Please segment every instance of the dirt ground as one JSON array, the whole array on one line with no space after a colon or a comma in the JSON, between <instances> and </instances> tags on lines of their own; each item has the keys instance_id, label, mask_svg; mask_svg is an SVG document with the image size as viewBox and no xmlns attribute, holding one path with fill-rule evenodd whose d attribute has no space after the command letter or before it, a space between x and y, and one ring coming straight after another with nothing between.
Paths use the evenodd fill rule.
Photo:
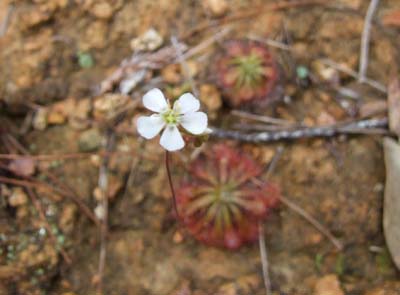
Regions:
<instances>
[{"instance_id":1,"label":"dirt ground","mask_svg":"<svg viewBox=\"0 0 400 295\"><path fill-rule=\"evenodd\" d=\"M180 93L189 87L182 72L171 73L172 58L159 69L148 72L129 97L121 95L116 88L99 95L99 85L119 67L122 60L132 55L131 41L153 27L163 38L163 46L169 46L172 35L192 48L229 27L229 31L187 61L194 69L193 80L200 93L201 102L209 109L210 125L229 128L242 120L229 114L230 108L221 104L220 91L216 85L213 64L223 40L257 37L286 43L292 50L270 47L280 66L280 84L283 94L273 105L257 113L315 126L356 118L369 107L383 104L386 94L366 84L360 84L347 73L327 67L322 60L327 59L353 70L358 71L361 36L369 1L359 0L327 1L321 4L275 8L281 1L231 0L226 7L205 7L204 3L225 1L109 0L0 0L0 21L8 19L4 35L0 37L0 149L2 154L75 155L69 158L49 157L33 163L35 172L27 173L26 180L52 184L53 190L41 185L34 187L36 199L18 185L0 181L0 294L98 294L99 228L90 218L99 202L99 168L105 155L109 155L108 171L109 195L108 231L103 286L103 294L200 295L265 295L258 244L251 245L232 251L202 245L191 237L173 217L171 197L163 163L165 154L156 140L146 141L138 137L133 121L145 110L137 103L149 85L156 85L171 94ZM302 217L283 204L268 217L265 226L273 294L362 295L400 295L400 275L393 264L385 244L382 227L382 204L385 175L381 135L341 136L329 138L303 139L264 144L253 144L229 141L254 157L267 168L278 149L283 151L270 178L281 187L282 194L320 222L344 245L339 252L328 239ZM398 71L400 60L400 26L388 22L389 16L400 9L399 0L382 0L372 25L368 77L385 85ZM182 177L185 167L196 152L192 147L173 155L173 179ZM323 81L324 75L340 79L340 86L361 96L350 99ZM104 153L106 138L111 129L116 140L111 153ZM0 176L12 176L2 168L11 162L1 158ZM205 22L212 24L217 20L227 20L216 25L191 31ZM306 68L309 73L306 79L295 74L299 67ZM213 86L213 99L203 93L204 85ZM108 118L109 112L124 109L124 116ZM212 137L201 149L222 140ZM82 203L91 210L85 214ZM250 16L244 13L258 10Z\"/></svg>"}]
</instances>

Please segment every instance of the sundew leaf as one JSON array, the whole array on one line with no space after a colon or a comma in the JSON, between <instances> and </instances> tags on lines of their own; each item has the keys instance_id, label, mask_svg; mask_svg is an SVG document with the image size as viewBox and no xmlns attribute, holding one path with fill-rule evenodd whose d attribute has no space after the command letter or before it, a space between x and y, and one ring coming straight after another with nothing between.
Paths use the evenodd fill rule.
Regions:
<instances>
[{"instance_id":1,"label":"sundew leaf","mask_svg":"<svg viewBox=\"0 0 400 295\"><path fill-rule=\"evenodd\" d=\"M384 200L384 207L383 222L385 239L390 253L397 268L400 269L400 180L400 144L391 138L384 138L384 153L386 169L386 180Z\"/></svg>"}]
</instances>

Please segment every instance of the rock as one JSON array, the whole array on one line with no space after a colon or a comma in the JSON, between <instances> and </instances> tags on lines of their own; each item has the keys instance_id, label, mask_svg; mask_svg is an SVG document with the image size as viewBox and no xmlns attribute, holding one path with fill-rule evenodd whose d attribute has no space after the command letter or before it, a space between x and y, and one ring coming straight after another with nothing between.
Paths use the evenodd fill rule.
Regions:
<instances>
[{"instance_id":1,"label":"rock","mask_svg":"<svg viewBox=\"0 0 400 295\"><path fill-rule=\"evenodd\" d=\"M145 79L148 74L149 73L147 69L141 69L129 75L128 75L126 79L122 80L119 86L119 89L122 94L127 95L141 82Z\"/></svg>"},{"instance_id":2,"label":"rock","mask_svg":"<svg viewBox=\"0 0 400 295\"><path fill-rule=\"evenodd\" d=\"M110 19L113 15L113 9L111 5L109 3L105 2L98 2L100 3L95 3L91 10L91 13L95 16L100 19Z\"/></svg>"},{"instance_id":3,"label":"rock","mask_svg":"<svg viewBox=\"0 0 400 295\"><path fill-rule=\"evenodd\" d=\"M344 295L344 293L342 290L337 276L333 274L329 275L327 275L319 279L316 283L314 290L314 294L317 295Z\"/></svg>"},{"instance_id":4,"label":"rock","mask_svg":"<svg viewBox=\"0 0 400 295\"><path fill-rule=\"evenodd\" d=\"M217 17L223 16L228 10L229 8L228 4L226 0L204 0L203 3L202 2L204 8L214 16Z\"/></svg>"},{"instance_id":5,"label":"rock","mask_svg":"<svg viewBox=\"0 0 400 295\"><path fill-rule=\"evenodd\" d=\"M129 96L117 94L106 94L104 95L96 98L94 104L94 117L97 119L101 119L108 118L113 115L120 110L125 106L126 106L129 101Z\"/></svg>"},{"instance_id":6,"label":"rock","mask_svg":"<svg viewBox=\"0 0 400 295\"><path fill-rule=\"evenodd\" d=\"M84 35L79 39L80 41L79 47L81 51L90 51L91 48L100 49L105 48L108 43L107 42L108 25L106 21L99 20L89 24L89 25L84 31Z\"/></svg>"},{"instance_id":7,"label":"rock","mask_svg":"<svg viewBox=\"0 0 400 295\"><path fill-rule=\"evenodd\" d=\"M255 294L256 290L260 287L261 283L261 281L258 275L248 275L238 278L233 282L228 283L221 286L218 290L218 295L230 295L251 294Z\"/></svg>"},{"instance_id":8,"label":"rock","mask_svg":"<svg viewBox=\"0 0 400 295\"><path fill-rule=\"evenodd\" d=\"M47 125L47 109L45 108L40 108L36 113L32 122L34 129L42 131L46 129Z\"/></svg>"},{"instance_id":9,"label":"rock","mask_svg":"<svg viewBox=\"0 0 400 295\"><path fill-rule=\"evenodd\" d=\"M215 86L210 84L204 84L200 86L200 100L207 108L211 112L219 110L221 108L222 104L221 94Z\"/></svg>"},{"instance_id":10,"label":"rock","mask_svg":"<svg viewBox=\"0 0 400 295\"><path fill-rule=\"evenodd\" d=\"M183 234L182 234L179 230L175 232L173 236L173 242L177 244L179 244L183 242L184 238Z\"/></svg>"},{"instance_id":11,"label":"rock","mask_svg":"<svg viewBox=\"0 0 400 295\"><path fill-rule=\"evenodd\" d=\"M85 152L89 152L97 150L101 145L102 143L103 137L97 128L93 128L83 132L80 136L78 141L79 149L80 151Z\"/></svg>"},{"instance_id":12,"label":"rock","mask_svg":"<svg viewBox=\"0 0 400 295\"><path fill-rule=\"evenodd\" d=\"M340 76L339 71L335 69L326 65L319 60L315 60L312 64L312 67L313 71L317 73L322 80L330 83L331 85L338 86L340 82Z\"/></svg>"},{"instance_id":13,"label":"rock","mask_svg":"<svg viewBox=\"0 0 400 295\"><path fill-rule=\"evenodd\" d=\"M174 84L178 84L181 80L181 75L180 68L179 64L170 64L163 68L161 72L161 75L163 79L166 83Z\"/></svg>"},{"instance_id":14,"label":"rock","mask_svg":"<svg viewBox=\"0 0 400 295\"><path fill-rule=\"evenodd\" d=\"M67 118L66 117L65 115L60 112L54 111L55 110L50 110L47 116L47 123L49 124L56 125L60 125L65 123Z\"/></svg>"},{"instance_id":15,"label":"rock","mask_svg":"<svg viewBox=\"0 0 400 295\"><path fill-rule=\"evenodd\" d=\"M59 226L63 233L68 233L72 232L73 229L75 216L76 216L77 208L75 204L66 204L65 206L64 204L60 217L59 222Z\"/></svg>"},{"instance_id":16,"label":"rock","mask_svg":"<svg viewBox=\"0 0 400 295\"><path fill-rule=\"evenodd\" d=\"M163 37L154 29L152 28L150 29L140 36L131 40L130 45L131 49L134 51L153 51L157 49L161 46L163 42Z\"/></svg>"},{"instance_id":17,"label":"rock","mask_svg":"<svg viewBox=\"0 0 400 295\"><path fill-rule=\"evenodd\" d=\"M199 64L194 61L190 60L185 62L185 68L184 68L179 64L171 64L166 66L161 72L161 74L165 82L172 84L177 84L183 81L188 76L192 78L196 76L198 74L199 70Z\"/></svg>"},{"instance_id":18,"label":"rock","mask_svg":"<svg viewBox=\"0 0 400 295\"><path fill-rule=\"evenodd\" d=\"M17 207L22 206L26 204L28 200L28 198L26 194L23 190L23 189L19 187L14 187L16 188L13 188L10 196L8 200L8 202L11 207Z\"/></svg>"},{"instance_id":19,"label":"rock","mask_svg":"<svg viewBox=\"0 0 400 295\"><path fill-rule=\"evenodd\" d=\"M88 125L87 119L91 110L91 100L87 98L86 99L82 99L75 103L70 114L68 114L69 120L69 124L70 124L72 128L80 130L86 128Z\"/></svg>"},{"instance_id":20,"label":"rock","mask_svg":"<svg viewBox=\"0 0 400 295\"><path fill-rule=\"evenodd\" d=\"M332 115L325 111L321 111L317 118L317 125L326 126L335 124L336 122L335 118Z\"/></svg>"},{"instance_id":21,"label":"rock","mask_svg":"<svg viewBox=\"0 0 400 295\"><path fill-rule=\"evenodd\" d=\"M101 202L103 199L103 194L101 189L99 188L101 187L96 187L93 191L93 195L94 199L98 202Z\"/></svg>"},{"instance_id":22,"label":"rock","mask_svg":"<svg viewBox=\"0 0 400 295\"><path fill-rule=\"evenodd\" d=\"M103 220L105 216L105 211L104 207L100 204L99 205L98 204L94 210L94 212L96 216L99 220Z\"/></svg>"},{"instance_id":23,"label":"rock","mask_svg":"<svg viewBox=\"0 0 400 295\"><path fill-rule=\"evenodd\" d=\"M108 189L107 196L109 200L114 200L118 193L122 188L123 186L123 182L121 177L113 175L109 175L108 180ZM96 201L101 202L103 199L103 193L100 187L96 187L93 191L93 195Z\"/></svg>"},{"instance_id":24,"label":"rock","mask_svg":"<svg viewBox=\"0 0 400 295\"><path fill-rule=\"evenodd\" d=\"M32 28L47 21L51 18L51 16L48 12L42 11L36 7L32 6L24 11L20 11L21 17L19 24L23 30L27 30Z\"/></svg>"},{"instance_id":25,"label":"rock","mask_svg":"<svg viewBox=\"0 0 400 295\"><path fill-rule=\"evenodd\" d=\"M199 71L200 67L199 63L195 61L191 60L187 60L185 64L185 67L186 65L187 69L182 69L182 65L181 67L181 72L186 74L193 78L194 77L196 77ZM189 71L187 72L189 73L185 73L185 70Z\"/></svg>"},{"instance_id":26,"label":"rock","mask_svg":"<svg viewBox=\"0 0 400 295\"><path fill-rule=\"evenodd\" d=\"M166 260L155 263L153 270L151 275L145 275L142 281L143 287L147 289L149 294L170 294L173 290L179 281L180 275L177 270L175 264L170 262L167 258Z\"/></svg>"},{"instance_id":27,"label":"rock","mask_svg":"<svg viewBox=\"0 0 400 295\"><path fill-rule=\"evenodd\" d=\"M124 182L123 183L123 178L117 175L110 175L109 179L108 192L108 198L111 200L113 200L121 190L123 186Z\"/></svg>"},{"instance_id":28,"label":"rock","mask_svg":"<svg viewBox=\"0 0 400 295\"><path fill-rule=\"evenodd\" d=\"M260 158L261 158L262 163L266 165L267 164L271 163L271 162L274 157L276 153L275 149L274 149L270 147L264 147L261 152Z\"/></svg>"},{"instance_id":29,"label":"rock","mask_svg":"<svg viewBox=\"0 0 400 295\"><path fill-rule=\"evenodd\" d=\"M22 157L11 161L9 165L8 166L10 170L14 173L18 175L26 176L30 176L34 174L36 169L35 161L31 158L27 157Z\"/></svg>"},{"instance_id":30,"label":"rock","mask_svg":"<svg viewBox=\"0 0 400 295\"><path fill-rule=\"evenodd\" d=\"M25 269L37 267L40 265L46 265L50 268L55 267L58 261L58 253L56 249L50 244L46 244L42 247L38 245L30 244L25 249L20 252L19 258L19 262L21 266Z\"/></svg>"}]
</instances>

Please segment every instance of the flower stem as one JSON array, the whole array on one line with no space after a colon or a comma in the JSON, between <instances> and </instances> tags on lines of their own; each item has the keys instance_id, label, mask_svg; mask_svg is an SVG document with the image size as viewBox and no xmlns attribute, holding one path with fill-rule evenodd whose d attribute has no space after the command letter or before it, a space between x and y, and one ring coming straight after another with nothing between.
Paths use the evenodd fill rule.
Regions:
<instances>
[{"instance_id":1,"label":"flower stem","mask_svg":"<svg viewBox=\"0 0 400 295\"><path fill-rule=\"evenodd\" d=\"M169 153L170 152L166 151L165 161L168 178L170 188L172 196L174 209L178 220L180 220L180 218L177 206L176 197L174 187L170 170L169 161Z\"/></svg>"}]
</instances>

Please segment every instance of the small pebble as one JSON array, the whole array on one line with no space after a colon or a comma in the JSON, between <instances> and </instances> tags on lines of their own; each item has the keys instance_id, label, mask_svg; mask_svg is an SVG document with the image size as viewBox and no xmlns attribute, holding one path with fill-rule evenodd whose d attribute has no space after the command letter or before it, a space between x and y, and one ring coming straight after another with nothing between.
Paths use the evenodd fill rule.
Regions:
<instances>
[{"instance_id":1,"label":"small pebble","mask_svg":"<svg viewBox=\"0 0 400 295\"><path fill-rule=\"evenodd\" d=\"M161 46L163 42L163 38L155 29L151 28L139 37L133 39L130 43L131 49L134 51L153 51L157 49Z\"/></svg>"},{"instance_id":2,"label":"small pebble","mask_svg":"<svg viewBox=\"0 0 400 295\"><path fill-rule=\"evenodd\" d=\"M226 0L204 0L203 3L203 7L213 15L213 16L218 17L222 16L227 12L229 8L228 4Z\"/></svg>"},{"instance_id":3,"label":"small pebble","mask_svg":"<svg viewBox=\"0 0 400 295\"><path fill-rule=\"evenodd\" d=\"M26 204L28 200L28 198L26 194L23 190L22 188L16 187L12 190L12 191L11 195L8 200L9 205L12 207L18 207Z\"/></svg>"}]
</instances>

